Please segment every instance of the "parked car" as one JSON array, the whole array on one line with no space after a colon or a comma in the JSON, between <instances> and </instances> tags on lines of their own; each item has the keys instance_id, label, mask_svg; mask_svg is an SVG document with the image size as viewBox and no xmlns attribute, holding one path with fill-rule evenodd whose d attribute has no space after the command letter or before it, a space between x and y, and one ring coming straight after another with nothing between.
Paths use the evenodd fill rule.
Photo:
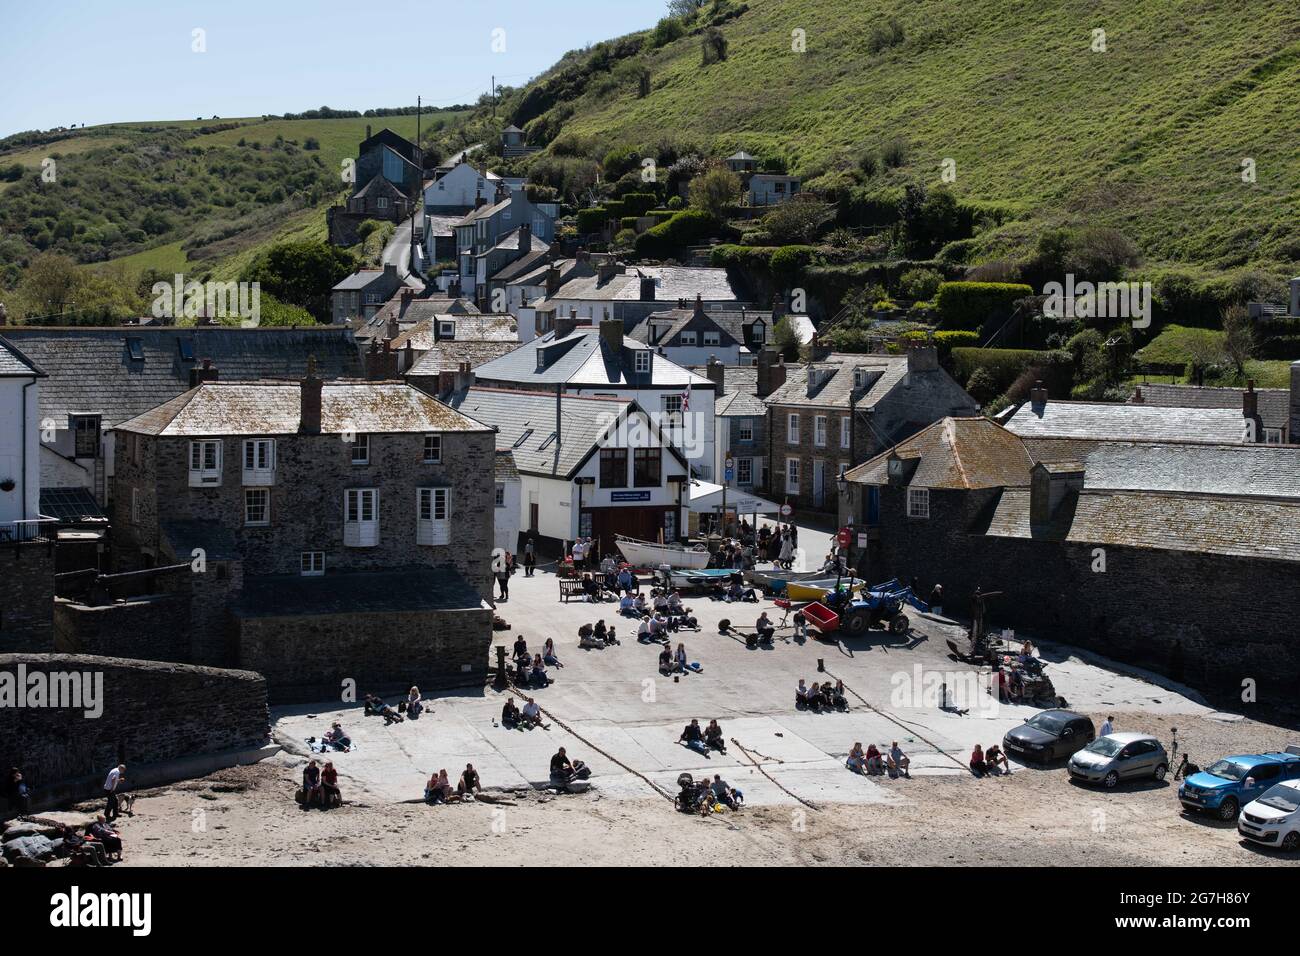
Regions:
<instances>
[{"instance_id":1,"label":"parked car","mask_svg":"<svg viewBox=\"0 0 1300 956\"><path fill-rule=\"evenodd\" d=\"M1158 739L1150 735L1132 732L1121 732L1101 737L1074 753L1067 764L1071 778L1090 783L1101 783L1107 788L1114 788L1122 779L1151 778L1162 782L1170 768L1168 756Z\"/></svg>"},{"instance_id":2,"label":"parked car","mask_svg":"<svg viewBox=\"0 0 1300 956\"><path fill-rule=\"evenodd\" d=\"M1289 780L1274 785L1242 809L1238 822L1238 831L1241 836L1254 842L1279 848L1288 852L1294 852L1300 849L1300 780Z\"/></svg>"},{"instance_id":3,"label":"parked car","mask_svg":"<svg viewBox=\"0 0 1300 956\"><path fill-rule=\"evenodd\" d=\"M1178 795L1183 807L1190 811L1215 813L1220 819L1231 821L1236 818L1241 807L1260 796L1273 786L1284 781L1300 779L1300 753L1273 752L1262 754L1238 755L1222 758L1203 770L1187 778L1180 787Z\"/></svg>"},{"instance_id":4,"label":"parked car","mask_svg":"<svg viewBox=\"0 0 1300 956\"><path fill-rule=\"evenodd\" d=\"M1044 763L1071 755L1094 740L1095 730L1091 720L1074 712L1059 710L1048 710L1036 714L1020 726L1013 729L1004 736L1003 748L1008 754Z\"/></svg>"}]
</instances>

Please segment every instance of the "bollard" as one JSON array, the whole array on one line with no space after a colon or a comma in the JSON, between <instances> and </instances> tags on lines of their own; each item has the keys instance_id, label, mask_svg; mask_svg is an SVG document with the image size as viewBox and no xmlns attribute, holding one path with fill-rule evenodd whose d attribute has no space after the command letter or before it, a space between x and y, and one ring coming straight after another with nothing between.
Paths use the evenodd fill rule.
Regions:
<instances>
[{"instance_id":1,"label":"bollard","mask_svg":"<svg viewBox=\"0 0 1300 956\"><path fill-rule=\"evenodd\" d=\"M824 659L818 657L817 664L817 672L825 672Z\"/></svg>"},{"instance_id":2,"label":"bollard","mask_svg":"<svg viewBox=\"0 0 1300 956\"><path fill-rule=\"evenodd\" d=\"M495 648L497 660L496 670L497 670L495 681L497 687L504 687L508 684L506 669L506 649L504 645L496 645Z\"/></svg>"}]
</instances>

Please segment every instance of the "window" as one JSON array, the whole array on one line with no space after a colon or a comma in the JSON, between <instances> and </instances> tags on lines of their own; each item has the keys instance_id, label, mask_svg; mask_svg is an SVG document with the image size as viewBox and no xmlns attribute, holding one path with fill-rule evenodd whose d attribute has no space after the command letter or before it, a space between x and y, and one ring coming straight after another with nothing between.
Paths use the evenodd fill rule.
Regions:
<instances>
[{"instance_id":1,"label":"window","mask_svg":"<svg viewBox=\"0 0 1300 956\"><path fill-rule=\"evenodd\" d=\"M143 361L144 357L142 339L138 337L127 337L127 347L131 359L135 361Z\"/></svg>"},{"instance_id":2,"label":"window","mask_svg":"<svg viewBox=\"0 0 1300 956\"><path fill-rule=\"evenodd\" d=\"M178 349L181 360L187 362L194 360L194 355L193 340L183 338L177 340Z\"/></svg>"},{"instance_id":3,"label":"window","mask_svg":"<svg viewBox=\"0 0 1300 956\"><path fill-rule=\"evenodd\" d=\"M378 489L348 489L345 493L344 545L351 547L372 547L378 545L379 535L378 506Z\"/></svg>"},{"instance_id":4,"label":"window","mask_svg":"<svg viewBox=\"0 0 1300 956\"><path fill-rule=\"evenodd\" d=\"M543 370L546 365L546 359L545 352L539 349L537 353L537 370Z\"/></svg>"},{"instance_id":5,"label":"window","mask_svg":"<svg viewBox=\"0 0 1300 956\"><path fill-rule=\"evenodd\" d=\"M866 379L866 370L861 368L855 368L853 375L854 388L859 389L864 386Z\"/></svg>"},{"instance_id":6,"label":"window","mask_svg":"<svg viewBox=\"0 0 1300 956\"><path fill-rule=\"evenodd\" d=\"M438 334L440 338L451 339L455 336L455 321L440 321L438 327Z\"/></svg>"},{"instance_id":7,"label":"window","mask_svg":"<svg viewBox=\"0 0 1300 956\"><path fill-rule=\"evenodd\" d=\"M753 419L738 419L737 424L737 442L748 443L753 442Z\"/></svg>"},{"instance_id":8,"label":"window","mask_svg":"<svg viewBox=\"0 0 1300 956\"><path fill-rule=\"evenodd\" d=\"M533 429L529 428L530 429L525 429L518 439L514 442L512 448L518 448L526 442L529 437L533 434Z\"/></svg>"},{"instance_id":9,"label":"window","mask_svg":"<svg viewBox=\"0 0 1300 956\"><path fill-rule=\"evenodd\" d=\"M627 471L627 448L607 448L600 451L599 474L600 488L626 488L628 480Z\"/></svg>"},{"instance_id":10,"label":"window","mask_svg":"<svg viewBox=\"0 0 1300 956\"><path fill-rule=\"evenodd\" d=\"M634 365L635 372L640 373L648 373L650 369L651 356L649 350L639 350L635 352Z\"/></svg>"},{"instance_id":11,"label":"window","mask_svg":"<svg viewBox=\"0 0 1300 956\"><path fill-rule=\"evenodd\" d=\"M848 450L851 446L851 419L848 415L840 418L840 447Z\"/></svg>"},{"instance_id":12,"label":"window","mask_svg":"<svg viewBox=\"0 0 1300 956\"><path fill-rule=\"evenodd\" d=\"M270 521L269 508L270 490L266 488L251 488L245 490L245 518L244 522L246 526L260 526L269 525Z\"/></svg>"},{"instance_id":13,"label":"window","mask_svg":"<svg viewBox=\"0 0 1300 956\"><path fill-rule=\"evenodd\" d=\"M320 551L301 552L300 561L300 573L304 576L320 576L324 574L325 552Z\"/></svg>"},{"instance_id":14,"label":"window","mask_svg":"<svg viewBox=\"0 0 1300 956\"><path fill-rule=\"evenodd\" d=\"M365 298L366 304L378 304L381 300L380 293L376 292L368 292L365 293Z\"/></svg>"},{"instance_id":15,"label":"window","mask_svg":"<svg viewBox=\"0 0 1300 956\"><path fill-rule=\"evenodd\" d=\"M679 346L695 346L697 342L696 332L692 331L684 331L679 334Z\"/></svg>"},{"instance_id":16,"label":"window","mask_svg":"<svg viewBox=\"0 0 1300 956\"><path fill-rule=\"evenodd\" d=\"M907 511L908 517L929 519L930 515L929 508L929 488L908 488Z\"/></svg>"},{"instance_id":17,"label":"window","mask_svg":"<svg viewBox=\"0 0 1300 956\"><path fill-rule=\"evenodd\" d=\"M73 416L72 421L75 443L74 458L98 458L100 445L100 417L93 415Z\"/></svg>"},{"instance_id":18,"label":"window","mask_svg":"<svg viewBox=\"0 0 1300 956\"><path fill-rule=\"evenodd\" d=\"M814 440L816 445L820 447L826 446L827 442L827 416L821 415L815 416L815 431Z\"/></svg>"},{"instance_id":19,"label":"window","mask_svg":"<svg viewBox=\"0 0 1300 956\"><path fill-rule=\"evenodd\" d=\"M386 197L378 197L377 202L377 208L381 210L386 210L389 206L389 199Z\"/></svg>"},{"instance_id":20,"label":"window","mask_svg":"<svg viewBox=\"0 0 1300 956\"><path fill-rule=\"evenodd\" d=\"M243 484L248 485L269 485L274 483L275 455L275 441L271 439L244 440L243 447L244 458L243 465Z\"/></svg>"},{"instance_id":21,"label":"window","mask_svg":"<svg viewBox=\"0 0 1300 956\"><path fill-rule=\"evenodd\" d=\"M662 396L662 404L665 423L670 427L680 426L683 420L682 413L682 407L683 399L681 394L676 393Z\"/></svg>"},{"instance_id":22,"label":"window","mask_svg":"<svg viewBox=\"0 0 1300 956\"><path fill-rule=\"evenodd\" d=\"M751 336L752 340L755 344L762 345L765 340L765 323L761 322L754 322L751 328Z\"/></svg>"},{"instance_id":23,"label":"window","mask_svg":"<svg viewBox=\"0 0 1300 956\"><path fill-rule=\"evenodd\" d=\"M743 486L753 485L753 460L750 458L740 458L736 460L736 484Z\"/></svg>"},{"instance_id":24,"label":"window","mask_svg":"<svg viewBox=\"0 0 1300 956\"><path fill-rule=\"evenodd\" d=\"M497 483L495 486L495 507L501 508L505 507L505 483Z\"/></svg>"},{"instance_id":25,"label":"window","mask_svg":"<svg viewBox=\"0 0 1300 956\"><path fill-rule=\"evenodd\" d=\"M702 342L704 346L716 346L720 345L720 336L718 332L711 332L707 331L702 333Z\"/></svg>"},{"instance_id":26,"label":"window","mask_svg":"<svg viewBox=\"0 0 1300 956\"><path fill-rule=\"evenodd\" d=\"M664 512L663 526L664 536L664 541L669 542L677 540L678 535L677 528L678 514L676 510L671 509Z\"/></svg>"},{"instance_id":27,"label":"window","mask_svg":"<svg viewBox=\"0 0 1300 956\"><path fill-rule=\"evenodd\" d=\"M800 487L800 460L797 458L788 458L786 461L786 492L790 494L798 494Z\"/></svg>"},{"instance_id":28,"label":"window","mask_svg":"<svg viewBox=\"0 0 1300 956\"><path fill-rule=\"evenodd\" d=\"M633 480L634 487L658 487L661 483L661 448L639 448L634 450L634 457Z\"/></svg>"},{"instance_id":29,"label":"window","mask_svg":"<svg viewBox=\"0 0 1300 956\"><path fill-rule=\"evenodd\" d=\"M789 413L787 423L787 444L799 444L800 415L794 413Z\"/></svg>"},{"instance_id":30,"label":"window","mask_svg":"<svg viewBox=\"0 0 1300 956\"><path fill-rule=\"evenodd\" d=\"M190 454L189 483L191 487L219 485L221 480L221 442L209 440L190 441Z\"/></svg>"},{"instance_id":31,"label":"window","mask_svg":"<svg viewBox=\"0 0 1300 956\"><path fill-rule=\"evenodd\" d=\"M450 543L450 488L419 488L417 492L417 545L445 545Z\"/></svg>"},{"instance_id":32,"label":"window","mask_svg":"<svg viewBox=\"0 0 1300 956\"><path fill-rule=\"evenodd\" d=\"M1266 444L1274 445L1278 445L1282 444L1282 429L1278 428L1264 428L1264 439Z\"/></svg>"},{"instance_id":33,"label":"window","mask_svg":"<svg viewBox=\"0 0 1300 956\"><path fill-rule=\"evenodd\" d=\"M140 496L139 489L131 488L131 522L134 524L139 524L141 519Z\"/></svg>"},{"instance_id":34,"label":"window","mask_svg":"<svg viewBox=\"0 0 1300 956\"><path fill-rule=\"evenodd\" d=\"M423 460L424 463L440 463L442 458L442 439L440 435L427 435L424 437Z\"/></svg>"},{"instance_id":35,"label":"window","mask_svg":"<svg viewBox=\"0 0 1300 956\"><path fill-rule=\"evenodd\" d=\"M363 434L356 436L351 446L351 462L355 465L363 465L369 463L369 436Z\"/></svg>"}]
</instances>

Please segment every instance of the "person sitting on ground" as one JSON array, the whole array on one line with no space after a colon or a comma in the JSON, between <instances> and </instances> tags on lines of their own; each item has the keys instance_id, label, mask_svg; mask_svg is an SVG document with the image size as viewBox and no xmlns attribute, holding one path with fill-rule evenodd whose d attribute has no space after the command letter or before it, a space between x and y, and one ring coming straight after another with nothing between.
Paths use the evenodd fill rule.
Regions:
<instances>
[{"instance_id":1,"label":"person sitting on ground","mask_svg":"<svg viewBox=\"0 0 1300 956\"><path fill-rule=\"evenodd\" d=\"M61 829L62 846L59 855L69 857L79 854L87 866L102 867L110 865L106 848L99 840L87 840L73 825L64 825Z\"/></svg>"},{"instance_id":2,"label":"person sitting on ground","mask_svg":"<svg viewBox=\"0 0 1300 956\"><path fill-rule=\"evenodd\" d=\"M822 683L821 687L822 705L823 709L829 710L834 708L835 704L834 694L831 682L827 681Z\"/></svg>"},{"instance_id":3,"label":"person sitting on ground","mask_svg":"<svg viewBox=\"0 0 1300 956\"><path fill-rule=\"evenodd\" d=\"M551 758L549 770L551 779L567 783L575 774L576 770L572 762L567 756L565 748L561 746L555 755Z\"/></svg>"},{"instance_id":4,"label":"person sitting on ground","mask_svg":"<svg viewBox=\"0 0 1300 956\"><path fill-rule=\"evenodd\" d=\"M643 615L637 629L637 640L642 643L651 643L654 639L653 629L651 620L648 615Z\"/></svg>"},{"instance_id":5,"label":"person sitting on ground","mask_svg":"<svg viewBox=\"0 0 1300 956\"><path fill-rule=\"evenodd\" d=\"M636 581L629 567L625 566L619 570L616 579L617 586L620 590L629 593L636 589Z\"/></svg>"},{"instance_id":6,"label":"person sitting on ground","mask_svg":"<svg viewBox=\"0 0 1300 956\"><path fill-rule=\"evenodd\" d=\"M10 769L10 776L8 797L15 812L20 816L27 815L30 811L30 789L21 770L15 767Z\"/></svg>"},{"instance_id":7,"label":"person sitting on ground","mask_svg":"<svg viewBox=\"0 0 1300 956\"><path fill-rule=\"evenodd\" d=\"M658 666L660 673L666 676L672 673L673 669L673 656L671 651L669 645L665 643L662 648L659 658Z\"/></svg>"},{"instance_id":8,"label":"person sitting on ground","mask_svg":"<svg viewBox=\"0 0 1300 956\"><path fill-rule=\"evenodd\" d=\"M667 598L667 610L669 614L675 617L681 616L687 613L688 609L684 607L680 590L674 590Z\"/></svg>"},{"instance_id":9,"label":"person sitting on ground","mask_svg":"<svg viewBox=\"0 0 1300 956\"><path fill-rule=\"evenodd\" d=\"M472 799L474 793L482 793L482 788L478 773L471 764L467 764L465 770L460 777L457 786L457 795L463 800Z\"/></svg>"},{"instance_id":10,"label":"person sitting on ground","mask_svg":"<svg viewBox=\"0 0 1300 956\"><path fill-rule=\"evenodd\" d=\"M544 687L548 686L550 682L541 654L535 655L530 674L530 682L539 686Z\"/></svg>"},{"instance_id":11,"label":"person sitting on ground","mask_svg":"<svg viewBox=\"0 0 1300 956\"><path fill-rule=\"evenodd\" d=\"M821 686L818 682L814 682L808 690L806 697L806 705L815 713L820 713L823 707L822 700Z\"/></svg>"},{"instance_id":12,"label":"person sitting on ground","mask_svg":"<svg viewBox=\"0 0 1300 956\"><path fill-rule=\"evenodd\" d=\"M852 771L861 774L866 774L866 757L861 742L855 742L847 755L846 766Z\"/></svg>"},{"instance_id":13,"label":"person sitting on ground","mask_svg":"<svg viewBox=\"0 0 1300 956\"><path fill-rule=\"evenodd\" d=\"M669 601L666 593L662 590L656 590L653 602L653 607L656 615L666 615L669 607Z\"/></svg>"},{"instance_id":14,"label":"person sitting on ground","mask_svg":"<svg viewBox=\"0 0 1300 956\"><path fill-rule=\"evenodd\" d=\"M652 618L652 633L656 639L668 642L668 633L671 628L669 620L661 613L656 611Z\"/></svg>"},{"instance_id":15,"label":"person sitting on ground","mask_svg":"<svg viewBox=\"0 0 1300 956\"><path fill-rule=\"evenodd\" d=\"M385 720L385 726L405 721L404 716L391 706L384 703L377 698L375 700L380 704L377 713Z\"/></svg>"},{"instance_id":16,"label":"person sitting on ground","mask_svg":"<svg viewBox=\"0 0 1300 956\"><path fill-rule=\"evenodd\" d=\"M887 765L891 776L896 776L901 773L903 777L910 778L909 768L911 759L901 750L897 741L893 741L888 754Z\"/></svg>"},{"instance_id":17,"label":"person sitting on ground","mask_svg":"<svg viewBox=\"0 0 1300 956\"><path fill-rule=\"evenodd\" d=\"M542 723L542 714L539 706L532 697L528 697L526 702L520 713L520 724L526 729L530 729Z\"/></svg>"},{"instance_id":18,"label":"person sitting on ground","mask_svg":"<svg viewBox=\"0 0 1300 956\"><path fill-rule=\"evenodd\" d=\"M331 724L331 730L325 733L323 739L326 744L344 752L350 752L351 740L344 732L339 722L336 721Z\"/></svg>"},{"instance_id":19,"label":"person sitting on ground","mask_svg":"<svg viewBox=\"0 0 1300 956\"><path fill-rule=\"evenodd\" d=\"M363 712L365 716L373 716L381 714L385 706L384 702L381 698L375 695L367 693L364 699L364 705Z\"/></svg>"},{"instance_id":20,"label":"person sitting on ground","mask_svg":"<svg viewBox=\"0 0 1300 956\"><path fill-rule=\"evenodd\" d=\"M531 659L531 654L529 653L526 641L523 635L519 634L514 641L512 655L513 659L517 661L521 658Z\"/></svg>"},{"instance_id":21,"label":"person sitting on ground","mask_svg":"<svg viewBox=\"0 0 1300 956\"><path fill-rule=\"evenodd\" d=\"M684 644L678 643L674 658L674 670L683 674L688 671L687 660L687 656L684 648Z\"/></svg>"},{"instance_id":22,"label":"person sitting on ground","mask_svg":"<svg viewBox=\"0 0 1300 956\"><path fill-rule=\"evenodd\" d=\"M341 792L338 783L338 773L331 761L326 761L321 771L321 783L322 807L326 808L341 805L342 801Z\"/></svg>"},{"instance_id":23,"label":"person sitting on ground","mask_svg":"<svg viewBox=\"0 0 1300 956\"><path fill-rule=\"evenodd\" d=\"M106 857L109 861L120 862L123 857L123 845L118 831L109 824L103 814L99 814L94 822L88 825L85 833L101 843L104 849Z\"/></svg>"},{"instance_id":24,"label":"person sitting on ground","mask_svg":"<svg viewBox=\"0 0 1300 956\"><path fill-rule=\"evenodd\" d=\"M972 772L978 777L984 776L987 771L987 765L985 756L981 746L977 743L974 748L970 757L969 766Z\"/></svg>"},{"instance_id":25,"label":"person sitting on ground","mask_svg":"<svg viewBox=\"0 0 1300 956\"><path fill-rule=\"evenodd\" d=\"M502 710L501 721L502 725L508 729L513 729L520 723L520 714L512 696L507 696Z\"/></svg>"},{"instance_id":26,"label":"person sitting on ground","mask_svg":"<svg viewBox=\"0 0 1300 956\"><path fill-rule=\"evenodd\" d=\"M604 621L600 619L595 624L593 628L593 639L600 642L601 646L606 646L608 643L608 631Z\"/></svg>"},{"instance_id":27,"label":"person sitting on ground","mask_svg":"<svg viewBox=\"0 0 1300 956\"><path fill-rule=\"evenodd\" d=\"M998 745L994 744L985 751L985 761L987 772L993 775L999 775L1003 773L1010 773L1009 761Z\"/></svg>"},{"instance_id":28,"label":"person sitting on ground","mask_svg":"<svg viewBox=\"0 0 1300 956\"><path fill-rule=\"evenodd\" d=\"M883 774L885 769L883 756L874 743L868 746L865 756L866 769L869 775L878 775Z\"/></svg>"},{"instance_id":29,"label":"person sitting on ground","mask_svg":"<svg viewBox=\"0 0 1300 956\"><path fill-rule=\"evenodd\" d=\"M553 639L548 637L544 644L543 659L544 663L558 668L564 666L558 659L555 654L555 648Z\"/></svg>"},{"instance_id":30,"label":"person sitting on ground","mask_svg":"<svg viewBox=\"0 0 1300 956\"><path fill-rule=\"evenodd\" d=\"M636 616L635 605L635 601L630 591L624 591L619 603L619 614L625 616Z\"/></svg>"},{"instance_id":31,"label":"person sitting on ground","mask_svg":"<svg viewBox=\"0 0 1300 956\"><path fill-rule=\"evenodd\" d=\"M444 796L439 786L437 772L431 772L431 776L427 782L424 793L424 798L427 803L434 805L445 802L443 798Z\"/></svg>"},{"instance_id":32,"label":"person sitting on ground","mask_svg":"<svg viewBox=\"0 0 1300 956\"><path fill-rule=\"evenodd\" d=\"M846 711L849 709L845 687L842 679L838 679L831 692L831 698L832 706L839 710Z\"/></svg>"},{"instance_id":33,"label":"person sitting on ground","mask_svg":"<svg viewBox=\"0 0 1300 956\"><path fill-rule=\"evenodd\" d=\"M408 719L416 720L424 709L420 692L417 686L412 686L409 691L406 706L406 712Z\"/></svg>"},{"instance_id":34,"label":"person sitting on ground","mask_svg":"<svg viewBox=\"0 0 1300 956\"><path fill-rule=\"evenodd\" d=\"M313 759L304 769L302 781L303 805L309 807L316 803L321 802L322 796L320 785L320 771L317 761Z\"/></svg>"},{"instance_id":35,"label":"person sitting on ground","mask_svg":"<svg viewBox=\"0 0 1300 956\"><path fill-rule=\"evenodd\" d=\"M796 707L807 707L809 702L809 688L806 686L805 679L800 678L796 690Z\"/></svg>"},{"instance_id":36,"label":"person sitting on ground","mask_svg":"<svg viewBox=\"0 0 1300 956\"><path fill-rule=\"evenodd\" d=\"M775 628L768 616L766 611L763 611L756 623L755 628L761 642L770 642L774 639Z\"/></svg>"},{"instance_id":37,"label":"person sitting on ground","mask_svg":"<svg viewBox=\"0 0 1300 956\"><path fill-rule=\"evenodd\" d=\"M523 656L516 659L516 670L515 681L518 686L523 687L528 685L530 679L531 663L531 657L527 656Z\"/></svg>"},{"instance_id":38,"label":"person sitting on ground","mask_svg":"<svg viewBox=\"0 0 1300 956\"><path fill-rule=\"evenodd\" d=\"M737 794L719 775L715 774L711 788L715 800L733 810L738 808L739 800Z\"/></svg>"},{"instance_id":39,"label":"person sitting on ground","mask_svg":"<svg viewBox=\"0 0 1300 956\"><path fill-rule=\"evenodd\" d=\"M726 751L725 742L722 730L716 719L712 719L704 731L706 745L711 749L715 749L725 755Z\"/></svg>"},{"instance_id":40,"label":"person sitting on ground","mask_svg":"<svg viewBox=\"0 0 1300 956\"><path fill-rule=\"evenodd\" d=\"M645 592L637 592L634 602L634 609L639 616L646 616L648 612Z\"/></svg>"},{"instance_id":41,"label":"person sitting on ground","mask_svg":"<svg viewBox=\"0 0 1300 956\"><path fill-rule=\"evenodd\" d=\"M705 742L703 733L699 725L698 719L692 719L679 737L678 743L684 742L688 748L709 757L708 748Z\"/></svg>"}]
</instances>

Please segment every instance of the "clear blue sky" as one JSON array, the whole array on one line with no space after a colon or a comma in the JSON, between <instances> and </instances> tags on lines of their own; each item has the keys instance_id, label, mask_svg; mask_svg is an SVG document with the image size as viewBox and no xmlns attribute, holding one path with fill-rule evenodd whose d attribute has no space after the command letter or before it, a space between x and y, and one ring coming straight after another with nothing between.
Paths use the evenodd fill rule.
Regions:
<instances>
[{"instance_id":1,"label":"clear blue sky","mask_svg":"<svg viewBox=\"0 0 1300 956\"><path fill-rule=\"evenodd\" d=\"M0 137L22 130L107 122L249 116L299 111L326 105L343 110L414 104L417 94L433 105L471 102L489 89L493 73L503 85L519 85L551 65L563 52L653 25L665 11L665 0L512 0L340 2L336 0L80 0L59 3L4 1L0 47L4 76L0 89ZM192 30L206 31L206 53L192 52ZM493 30L504 29L505 52L492 51Z\"/></svg>"}]
</instances>

